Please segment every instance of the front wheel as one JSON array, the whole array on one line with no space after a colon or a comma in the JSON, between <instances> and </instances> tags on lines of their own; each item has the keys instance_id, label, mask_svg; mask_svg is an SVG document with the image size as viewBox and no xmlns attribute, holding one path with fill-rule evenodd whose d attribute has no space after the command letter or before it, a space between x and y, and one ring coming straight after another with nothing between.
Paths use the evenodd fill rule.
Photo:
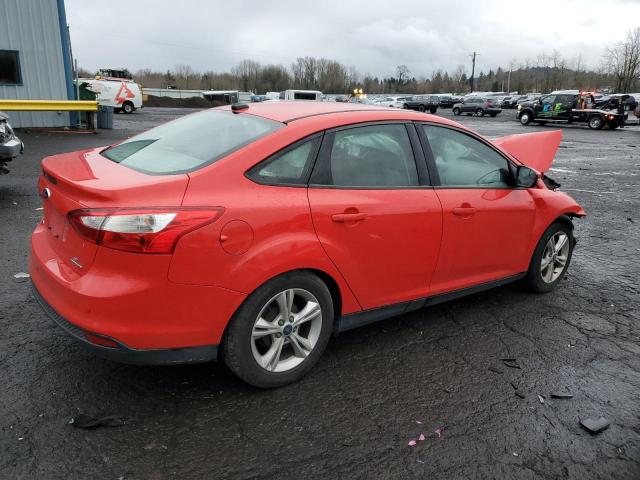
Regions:
<instances>
[{"instance_id":1,"label":"front wheel","mask_svg":"<svg viewBox=\"0 0 640 480\"><path fill-rule=\"evenodd\" d=\"M425 111L425 106L423 105L419 105L418 107L418 111L423 112Z\"/></svg>"},{"instance_id":2,"label":"front wheel","mask_svg":"<svg viewBox=\"0 0 640 480\"><path fill-rule=\"evenodd\" d=\"M234 315L227 328L222 344L222 357L227 366L244 381L259 388L272 388L282 386L297 380L309 371L319 360L329 340L332 331L334 312L330 293L323 281L313 274L305 272L292 272L272 279L252 293Z\"/></svg>"},{"instance_id":3,"label":"front wheel","mask_svg":"<svg viewBox=\"0 0 640 480\"><path fill-rule=\"evenodd\" d=\"M556 222L547 229L542 236L534 252L529 269L525 278L525 282L530 290L541 293L552 291L559 283L566 273L570 263L575 243L571 226L563 222Z\"/></svg>"},{"instance_id":4,"label":"front wheel","mask_svg":"<svg viewBox=\"0 0 640 480\"><path fill-rule=\"evenodd\" d=\"M431 114L435 114L437 111L437 107L431 107L429 110Z\"/></svg>"},{"instance_id":5,"label":"front wheel","mask_svg":"<svg viewBox=\"0 0 640 480\"><path fill-rule=\"evenodd\" d=\"M532 119L530 113L528 112L523 112L519 117L520 123L525 126L530 124Z\"/></svg>"},{"instance_id":6,"label":"front wheel","mask_svg":"<svg viewBox=\"0 0 640 480\"><path fill-rule=\"evenodd\" d=\"M461 112L460 113L460 109L456 107L457 108L453 108L453 114L457 116L459 116Z\"/></svg>"},{"instance_id":7,"label":"front wheel","mask_svg":"<svg viewBox=\"0 0 640 480\"><path fill-rule=\"evenodd\" d=\"M477 116L481 117L484 116L484 110L480 108L478 108L475 112L476 116Z\"/></svg>"}]
</instances>

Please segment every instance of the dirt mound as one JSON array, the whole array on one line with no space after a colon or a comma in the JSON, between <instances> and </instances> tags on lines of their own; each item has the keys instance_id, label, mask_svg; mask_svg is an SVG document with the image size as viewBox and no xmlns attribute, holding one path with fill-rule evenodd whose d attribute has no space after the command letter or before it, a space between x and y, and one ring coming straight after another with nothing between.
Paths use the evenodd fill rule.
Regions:
<instances>
[{"instance_id":1,"label":"dirt mound","mask_svg":"<svg viewBox=\"0 0 640 480\"><path fill-rule=\"evenodd\" d=\"M145 107L183 108L209 108L224 105L220 102L207 100L201 97L192 97L179 99L170 97L161 97L148 94L147 99L144 103Z\"/></svg>"}]
</instances>

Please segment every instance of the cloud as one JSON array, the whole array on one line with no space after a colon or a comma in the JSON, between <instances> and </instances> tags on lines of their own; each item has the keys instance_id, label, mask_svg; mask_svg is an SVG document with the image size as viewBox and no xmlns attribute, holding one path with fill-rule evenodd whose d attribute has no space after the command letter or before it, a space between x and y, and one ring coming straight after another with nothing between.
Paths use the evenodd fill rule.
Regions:
<instances>
[{"instance_id":1,"label":"cloud","mask_svg":"<svg viewBox=\"0 0 640 480\"><path fill-rule=\"evenodd\" d=\"M406 64L415 76L429 76L436 69L454 70L459 64L470 66L469 53L478 52L477 69L487 71L500 65L507 66L512 59L534 63L539 53L557 50L567 60L581 55L588 66L597 67L606 47L623 39L627 29L635 27L640 16L640 1L609 0L604 11L600 0L540 0L532 7L530 3L499 0L472 2L457 0L406 0L395 4L388 1L347 2L334 0L313 3L276 0L266 2L258 0L233 1L185 0L171 3L146 0L131 1L89 2L85 0L65 0L74 53L80 65L93 70L102 67L148 68L166 70L178 64L188 64L197 70L226 71L243 59L250 58L263 63L277 63L289 66L297 56L311 56L335 59L360 71L383 76L393 74L397 65Z\"/></svg>"}]
</instances>

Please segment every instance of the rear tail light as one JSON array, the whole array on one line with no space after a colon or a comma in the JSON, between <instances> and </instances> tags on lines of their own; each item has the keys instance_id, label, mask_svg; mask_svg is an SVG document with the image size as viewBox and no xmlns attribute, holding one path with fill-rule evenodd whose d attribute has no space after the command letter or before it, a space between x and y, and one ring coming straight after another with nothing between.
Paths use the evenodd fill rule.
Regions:
<instances>
[{"instance_id":1,"label":"rear tail light","mask_svg":"<svg viewBox=\"0 0 640 480\"><path fill-rule=\"evenodd\" d=\"M76 210L69 213L68 218L70 223L79 234L92 242L105 247L129 252L165 254L172 253L179 238L187 233L213 222L218 219L224 210L222 207L210 207L186 208L172 207L160 208L128 209L98 209Z\"/></svg>"}]
</instances>

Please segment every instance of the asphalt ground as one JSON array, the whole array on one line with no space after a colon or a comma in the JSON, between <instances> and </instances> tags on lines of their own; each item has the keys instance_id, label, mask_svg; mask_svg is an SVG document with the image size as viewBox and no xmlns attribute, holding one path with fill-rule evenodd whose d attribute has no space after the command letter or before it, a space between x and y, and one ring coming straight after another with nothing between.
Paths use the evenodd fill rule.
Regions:
<instances>
[{"instance_id":1,"label":"asphalt ground","mask_svg":"<svg viewBox=\"0 0 640 480\"><path fill-rule=\"evenodd\" d=\"M77 345L45 316L30 293L29 282L16 280L13 275L27 270L29 235L40 217L36 183L42 156L110 143L181 114L188 110L148 109L116 117L116 130L90 135L19 132L27 148L7 176L0 177L0 418L0 479L169 479L278 479L301 478L355 479L472 478L521 479L640 479L640 304L638 276L640 272L640 126L611 131L592 131L580 126L560 126L565 136L550 174L585 207L589 217L576 222L577 245L569 272L562 286L548 295L532 295L513 284L344 333L332 340L318 367L298 383L274 391L258 391L238 381L221 363L167 367L140 367L115 364L93 356ZM489 137L556 128L519 126L510 110L494 118L460 117L461 122ZM68 420L82 413L94 416L120 415L125 425L87 430L72 427ZM602 416L612 424L596 436L581 428L580 419ZM571 392L573 399L554 399L550 393ZM515 358L520 369L506 366L500 358ZM422 433L426 440L407 446Z\"/></svg>"}]
</instances>

